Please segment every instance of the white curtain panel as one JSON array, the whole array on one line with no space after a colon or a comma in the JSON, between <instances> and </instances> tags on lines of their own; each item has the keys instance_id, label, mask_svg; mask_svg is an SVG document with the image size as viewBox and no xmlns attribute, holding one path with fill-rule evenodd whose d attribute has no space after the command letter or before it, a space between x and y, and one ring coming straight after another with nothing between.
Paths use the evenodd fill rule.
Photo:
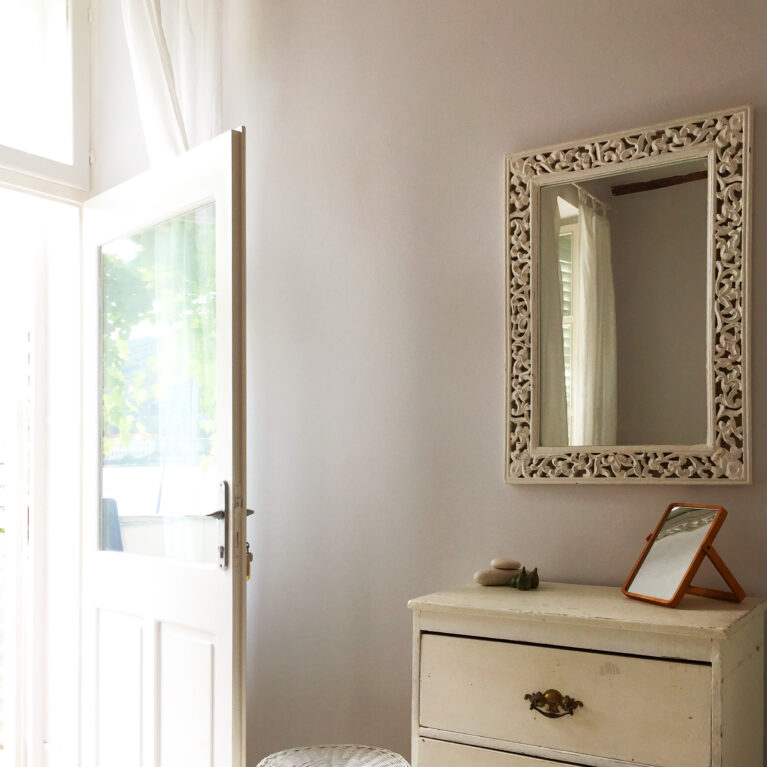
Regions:
<instances>
[{"instance_id":1,"label":"white curtain panel","mask_svg":"<svg viewBox=\"0 0 767 767\"><path fill-rule=\"evenodd\" d=\"M577 276L574 281L571 393L573 410L571 441L573 445L615 445L617 438L617 349L614 287L611 260L610 225L604 210L598 210L588 196L581 191L579 195L578 256Z\"/></svg>"},{"instance_id":2,"label":"white curtain panel","mask_svg":"<svg viewBox=\"0 0 767 767\"><path fill-rule=\"evenodd\" d=\"M538 343L540 371L539 407L540 417L540 444L544 446L563 446L568 444L567 405L566 397L559 256L559 241L560 219L557 200L556 188L550 187L541 191L541 240L538 284L540 293Z\"/></svg>"},{"instance_id":3,"label":"white curtain panel","mask_svg":"<svg viewBox=\"0 0 767 767\"><path fill-rule=\"evenodd\" d=\"M123 18L141 119L150 162L154 165L218 134L221 130L221 7L218 0L122 0Z\"/></svg>"},{"instance_id":4,"label":"white curtain panel","mask_svg":"<svg viewBox=\"0 0 767 767\"><path fill-rule=\"evenodd\" d=\"M210 139L222 132L222 0L161 0L162 22L172 66L178 99L190 148Z\"/></svg>"}]
</instances>

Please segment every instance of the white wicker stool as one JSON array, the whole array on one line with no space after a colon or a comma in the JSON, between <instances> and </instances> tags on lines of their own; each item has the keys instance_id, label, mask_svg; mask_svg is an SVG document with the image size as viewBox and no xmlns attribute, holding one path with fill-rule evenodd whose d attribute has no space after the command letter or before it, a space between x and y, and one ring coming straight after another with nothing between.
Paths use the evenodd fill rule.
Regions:
<instances>
[{"instance_id":1,"label":"white wicker stool","mask_svg":"<svg viewBox=\"0 0 767 767\"><path fill-rule=\"evenodd\" d=\"M258 767L409 767L408 762L398 754L384 749L357 745L322 745L288 749L268 756L259 763Z\"/></svg>"}]
</instances>

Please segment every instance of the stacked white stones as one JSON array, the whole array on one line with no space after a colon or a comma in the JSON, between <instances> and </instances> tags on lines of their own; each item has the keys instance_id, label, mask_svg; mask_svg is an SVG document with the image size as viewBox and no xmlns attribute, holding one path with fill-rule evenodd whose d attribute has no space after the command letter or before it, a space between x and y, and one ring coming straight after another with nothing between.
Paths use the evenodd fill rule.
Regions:
<instances>
[{"instance_id":1,"label":"stacked white stones","mask_svg":"<svg viewBox=\"0 0 767 767\"><path fill-rule=\"evenodd\" d=\"M483 586L508 586L512 576L521 571L521 563L515 560L507 558L495 558L490 562L491 568L477 571L474 575L475 582Z\"/></svg>"}]
</instances>

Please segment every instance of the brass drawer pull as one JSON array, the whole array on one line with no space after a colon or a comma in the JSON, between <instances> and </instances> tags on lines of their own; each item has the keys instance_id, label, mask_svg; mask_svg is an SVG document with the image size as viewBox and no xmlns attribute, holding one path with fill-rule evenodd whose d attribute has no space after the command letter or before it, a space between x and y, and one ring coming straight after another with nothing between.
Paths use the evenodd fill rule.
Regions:
<instances>
[{"instance_id":1,"label":"brass drawer pull","mask_svg":"<svg viewBox=\"0 0 767 767\"><path fill-rule=\"evenodd\" d=\"M544 692L527 693L523 699L530 701L530 709L535 710L547 717L552 718L558 718L568 714L573 715L575 708L583 706L582 702L574 699L566 695L563 696L557 689L550 689ZM542 707L545 706L547 710Z\"/></svg>"}]
</instances>

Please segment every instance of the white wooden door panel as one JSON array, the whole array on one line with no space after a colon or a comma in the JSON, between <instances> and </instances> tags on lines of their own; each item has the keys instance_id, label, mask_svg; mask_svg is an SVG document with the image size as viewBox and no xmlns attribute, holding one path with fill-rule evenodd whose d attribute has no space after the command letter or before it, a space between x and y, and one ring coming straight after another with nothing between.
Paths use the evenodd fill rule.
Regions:
<instances>
[{"instance_id":1,"label":"white wooden door panel","mask_svg":"<svg viewBox=\"0 0 767 767\"><path fill-rule=\"evenodd\" d=\"M83 657L83 766L90 767L244 767L244 666L245 507L244 382L243 132L233 130L84 204L84 379ZM226 482L228 504L224 504L219 487Z\"/></svg>"},{"instance_id":2,"label":"white wooden door panel","mask_svg":"<svg viewBox=\"0 0 767 767\"><path fill-rule=\"evenodd\" d=\"M97 626L98 638L97 661L98 696L97 701L97 744L99 764L109 764L118 767L131 767L142 763L142 756L144 652L144 628L140 617L100 608L97 613Z\"/></svg>"},{"instance_id":3,"label":"white wooden door panel","mask_svg":"<svg viewBox=\"0 0 767 767\"><path fill-rule=\"evenodd\" d=\"M160 627L160 669L159 710L161 767L173 767L177 765L192 767L211 767L213 763L213 737L215 701L214 689L215 669L215 636L194 630L164 623ZM180 710L178 700L184 700L188 703Z\"/></svg>"}]
</instances>

